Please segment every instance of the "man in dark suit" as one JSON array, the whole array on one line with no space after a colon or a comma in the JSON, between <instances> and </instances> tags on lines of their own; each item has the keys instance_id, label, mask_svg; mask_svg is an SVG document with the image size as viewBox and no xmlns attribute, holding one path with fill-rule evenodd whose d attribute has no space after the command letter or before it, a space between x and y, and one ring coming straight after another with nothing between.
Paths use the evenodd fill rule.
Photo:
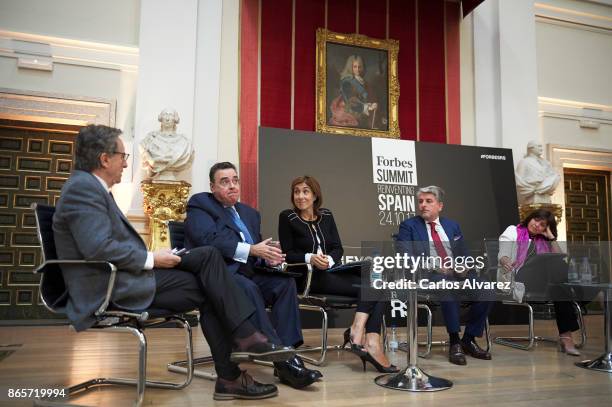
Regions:
<instances>
[{"instance_id":1,"label":"man in dark suit","mask_svg":"<svg viewBox=\"0 0 612 407\"><path fill-rule=\"evenodd\" d=\"M457 223L449 219L438 217L443 208L443 199L444 191L435 185L419 189L417 194L420 216L416 216L406 220L401 223L398 236L400 250L406 251L413 256L423 255L431 259L437 256L442 260L447 259L455 260L459 257L468 255L461 230ZM474 338L482 336L488 314L493 304L494 292L487 290L460 290L442 290L441 295L441 307L450 341L449 356L449 362L459 365L466 365L465 353L479 359L491 360L490 353L480 348ZM475 272L458 273L451 268L444 266L450 262L438 261L428 277L430 281L437 282L442 280L453 281L464 281L468 279L480 281ZM460 297L467 297L472 301L463 337L459 338L460 328Z\"/></svg>"},{"instance_id":2,"label":"man in dark suit","mask_svg":"<svg viewBox=\"0 0 612 407\"><path fill-rule=\"evenodd\" d=\"M185 247L189 248L211 245L219 250L226 262L228 268L257 310L251 318L252 323L268 336L272 342L280 346L299 346L303 343L295 282L293 278L254 272L259 267L280 265L284 260L284 255L277 244L270 239L262 240L260 232L260 214L253 208L238 202L240 195L240 183L235 166L228 162L221 162L212 166L209 173L211 193L199 193L192 196L188 203L185 225ZM275 362L275 373L281 381L295 388L304 388L323 376L319 371L307 369L298 355L285 362ZM266 311L266 306L271 306L272 310L269 317Z\"/></svg>"},{"instance_id":3,"label":"man in dark suit","mask_svg":"<svg viewBox=\"0 0 612 407\"><path fill-rule=\"evenodd\" d=\"M245 357L272 360L285 360L294 354L293 350L273 344L248 321L254 310L226 269L222 257L215 248L207 247L192 250L180 258L167 249L148 253L143 241L117 206L109 188L119 183L128 158L120 138L121 130L99 125L90 125L81 129L76 139L74 171L63 187L53 219L53 226L56 249L60 259L104 260L113 263L118 269L110 306L128 310L141 311L149 308L164 309L173 312L185 312L199 307L202 330L210 346L218 376L213 398L221 400L237 398L256 399L274 396L278 393L276 386L257 382L234 362ZM65 312L77 330L83 330L94 324L94 312L104 301L109 273L96 267L61 265L69 296ZM232 353L232 341L236 351Z\"/></svg>"}]
</instances>

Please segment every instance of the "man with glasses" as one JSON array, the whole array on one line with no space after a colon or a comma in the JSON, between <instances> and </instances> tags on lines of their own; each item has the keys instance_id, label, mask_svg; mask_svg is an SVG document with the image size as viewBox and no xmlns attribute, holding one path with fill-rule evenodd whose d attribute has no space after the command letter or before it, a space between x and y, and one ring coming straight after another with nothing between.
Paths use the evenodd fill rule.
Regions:
<instances>
[{"instance_id":1,"label":"man with glasses","mask_svg":"<svg viewBox=\"0 0 612 407\"><path fill-rule=\"evenodd\" d=\"M139 312L149 308L162 309L177 313L190 311L199 307L201 327L210 346L218 376L214 396L216 400L239 399L258 399L275 396L278 392L275 385L258 383L244 371L240 370L236 361L252 358L274 361L285 360L295 354L291 349L280 347L271 342L248 321L255 310L252 304L242 295L242 291L226 268L223 259L217 250L211 247L194 249L180 257L165 249L149 252L144 242L118 207L110 191L111 187L120 182L129 157L120 138L121 130L101 125L89 125L81 129L76 139L74 170L62 189L53 219L54 239L59 259L107 260L118 268L111 300L113 307ZM106 270L94 266L62 264L61 268L67 289L68 300L64 311L77 331L87 329L97 321L93 315L105 299L109 275Z\"/></svg>"},{"instance_id":2,"label":"man with glasses","mask_svg":"<svg viewBox=\"0 0 612 407\"><path fill-rule=\"evenodd\" d=\"M263 241L260 232L260 215L257 210L239 202L240 194L240 182L235 166L229 162L221 162L212 166L209 173L211 193L204 192L193 195L188 202L185 224L185 248L212 245L220 251L228 267L257 310L251 318L252 323L261 330L277 345L299 347L303 342L299 313L295 280L288 277L254 272L260 266L276 266L283 262L285 257L278 245L269 238ZM307 369L298 355L286 362L274 362L275 373L282 382L296 388L303 388L323 377L319 371ZM266 306L271 306L272 310L269 317L266 311Z\"/></svg>"}]
</instances>

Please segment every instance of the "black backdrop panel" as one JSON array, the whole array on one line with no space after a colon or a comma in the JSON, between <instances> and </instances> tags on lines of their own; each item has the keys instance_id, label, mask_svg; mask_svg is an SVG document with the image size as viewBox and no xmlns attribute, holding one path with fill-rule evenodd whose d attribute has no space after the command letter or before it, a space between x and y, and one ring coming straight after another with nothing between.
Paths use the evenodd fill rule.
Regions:
<instances>
[{"instance_id":1,"label":"black backdrop panel","mask_svg":"<svg viewBox=\"0 0 612 407\"><path fill-rule=\"evenodd\" d=\"M486 237L498 237L508 225L518 223L518 207L513 167L512 150L508 149L464 146L416 142L416 151L419 186L436 185L444 188L446 195L442 215L458 222L467 241L479 241ZM484 159L483 156L492 157L506 157L506 160Z\"/></svg>"},{"instance_id":2,"label":"black backdrop panel","mask_svg":"<svg viewBox=\"0 0 612 407\"><path fill-rule=\"evenodd\" d=\"M373 182L373 140L369 138L333 135L273 128L259 128L259 207L262 217L262 236L278 239L278 214L283 210L291 207L291 182L295 177L306 174L316 177L322 186L323 206L333 211L345 249L345 255L359 255L362 241L389 241L398 230L400 220L415 214L406 212L387 217L379 208L378 185ZM395 140L396 150L414 149L415 167L418 183L411 189L414 196L418 187L437 185L447 191L442 215L459 222L466 240L476 246L485 237L498 237L507 225L519 223L512 154L510 149L463 146ZM507 308L501 309L499 304L491 317L492 323L517 323L513 310ZM353 312L335 312L330 317L330 326L349 326ZM319 327L321 322L312 313L302 313L303 327ZM435 323L443 323L437 315Z\"/></svg>"},{"instance_id":3,"label":"black backdrop panel","mask_svg":"<svg viewBox=\"0 0 612 407\"><path fill-rule=\"evenodd\" d=\"M264 237L277 237L278 214L283 210L291 207L290 182L297 176L307 174L315 177L321 183L324 206L333 212L344 245L359 246L362 241L386 241L399 230L396 224L380 225L377 189L372 177L372 154L370 138L331 135L309 132L269 128L260 128L259 151L259 208L262 215L262 233ZM507 225L518 223L518 214L512 155L511 149L503 149L416 142L415 146L418 186L437 185L447 191L442 215L460 222L466 241L478 241L486 237L498 237ZM506 157L505 160L481 158L484 156ZM411 143L397 140L398 146Z\"/></svg>"}]
</instances>

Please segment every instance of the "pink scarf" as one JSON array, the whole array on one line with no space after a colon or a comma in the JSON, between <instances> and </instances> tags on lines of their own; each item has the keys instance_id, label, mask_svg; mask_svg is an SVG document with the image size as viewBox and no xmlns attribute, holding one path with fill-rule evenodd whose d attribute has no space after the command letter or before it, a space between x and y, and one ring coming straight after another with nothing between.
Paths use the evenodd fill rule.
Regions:
<instances>
[{"instance_id":1,"label":"pink scarf","mask_svg":"<svg viewBox=\"0 0 612 407\"><path fill-rule=\"evenodd\" d=\"M524 263L526 259L528 250L530 244L529 239L529 233L528 228L519 224L517 227L517 241L518 245L517 250L517 256L516 260L513 265L518 270ZM536 253L547 253L551 252L551 250L547 240L541 235L537 235L533 238L535 246Z\"/></svg>"}]
</instances>

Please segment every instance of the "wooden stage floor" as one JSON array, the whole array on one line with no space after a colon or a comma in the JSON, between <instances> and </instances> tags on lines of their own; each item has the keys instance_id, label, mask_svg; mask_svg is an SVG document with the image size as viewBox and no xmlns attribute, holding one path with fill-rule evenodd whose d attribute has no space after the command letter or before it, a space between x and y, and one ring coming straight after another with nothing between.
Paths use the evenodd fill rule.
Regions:
<instances>
[{"instance_id":1,"label":"wooden stage floor","mask_svg":"<svg viewBox=\"0 0 612 407\"><path fill-rule=\"evenodd\" d=\"M603 351L603 319L601 315L590 315L585 317L587 323L588 341L582 357L571 357L557 351L555 344L542 342L529 352L493 344L493 361L483 361L469 358L467 367L448 364L445 348L434 348L429 359L419 358L419 364L429 374L450 379L455 383L452 389L435 393L413 393L390 390L379 387L373 381L379 374L369 364L366 372L362 371L360 359L348 352L329 352L327 364L319 369L324 373L324 380L302 391L279 384L279 397L257 401L213 401L214 382L195 377L189 388L180 391L147 389L144 405L153 406L269 405L274 406L359 406L394 405L443 406L612 406L612 374L584 370L573 365L576 361L600 355ZM15 350L0 362L0 406L31 406L31 401L9 400L6 395L7 388L38 388L70 385L93 377L130 376L135 372L137 350L134 338L127 334L107 334L95 332L74 333L66 326L48 327L0 327L0 351ZM148 377L178 378L176 374L165 371L166 362L182 359L182 334L176 329L152 329L147 332L149 343ZM108 387L90 392L74 400L80 405L115 406L130 406L135 394L135 388ZM276 382L271 368L248 364L242 365L261 382ZM553 336L556 332L554 321L536 321L536 334ZM522 335L527 327L507 326L493 326L493 336L501 334ZM199 328L194 331L195 356L206 354L208 349ZM402 352L389 354L393 362L403 368L406 364L406 354ZM305 330L306 343L315 344L319 337L319 330ZM330 331L330 343L340 343L342 330L334 329ZM445 339L444 329L436 326L433 338ZM21 346L5 347L12 344Z\"/></svg>"}]
</instances>

